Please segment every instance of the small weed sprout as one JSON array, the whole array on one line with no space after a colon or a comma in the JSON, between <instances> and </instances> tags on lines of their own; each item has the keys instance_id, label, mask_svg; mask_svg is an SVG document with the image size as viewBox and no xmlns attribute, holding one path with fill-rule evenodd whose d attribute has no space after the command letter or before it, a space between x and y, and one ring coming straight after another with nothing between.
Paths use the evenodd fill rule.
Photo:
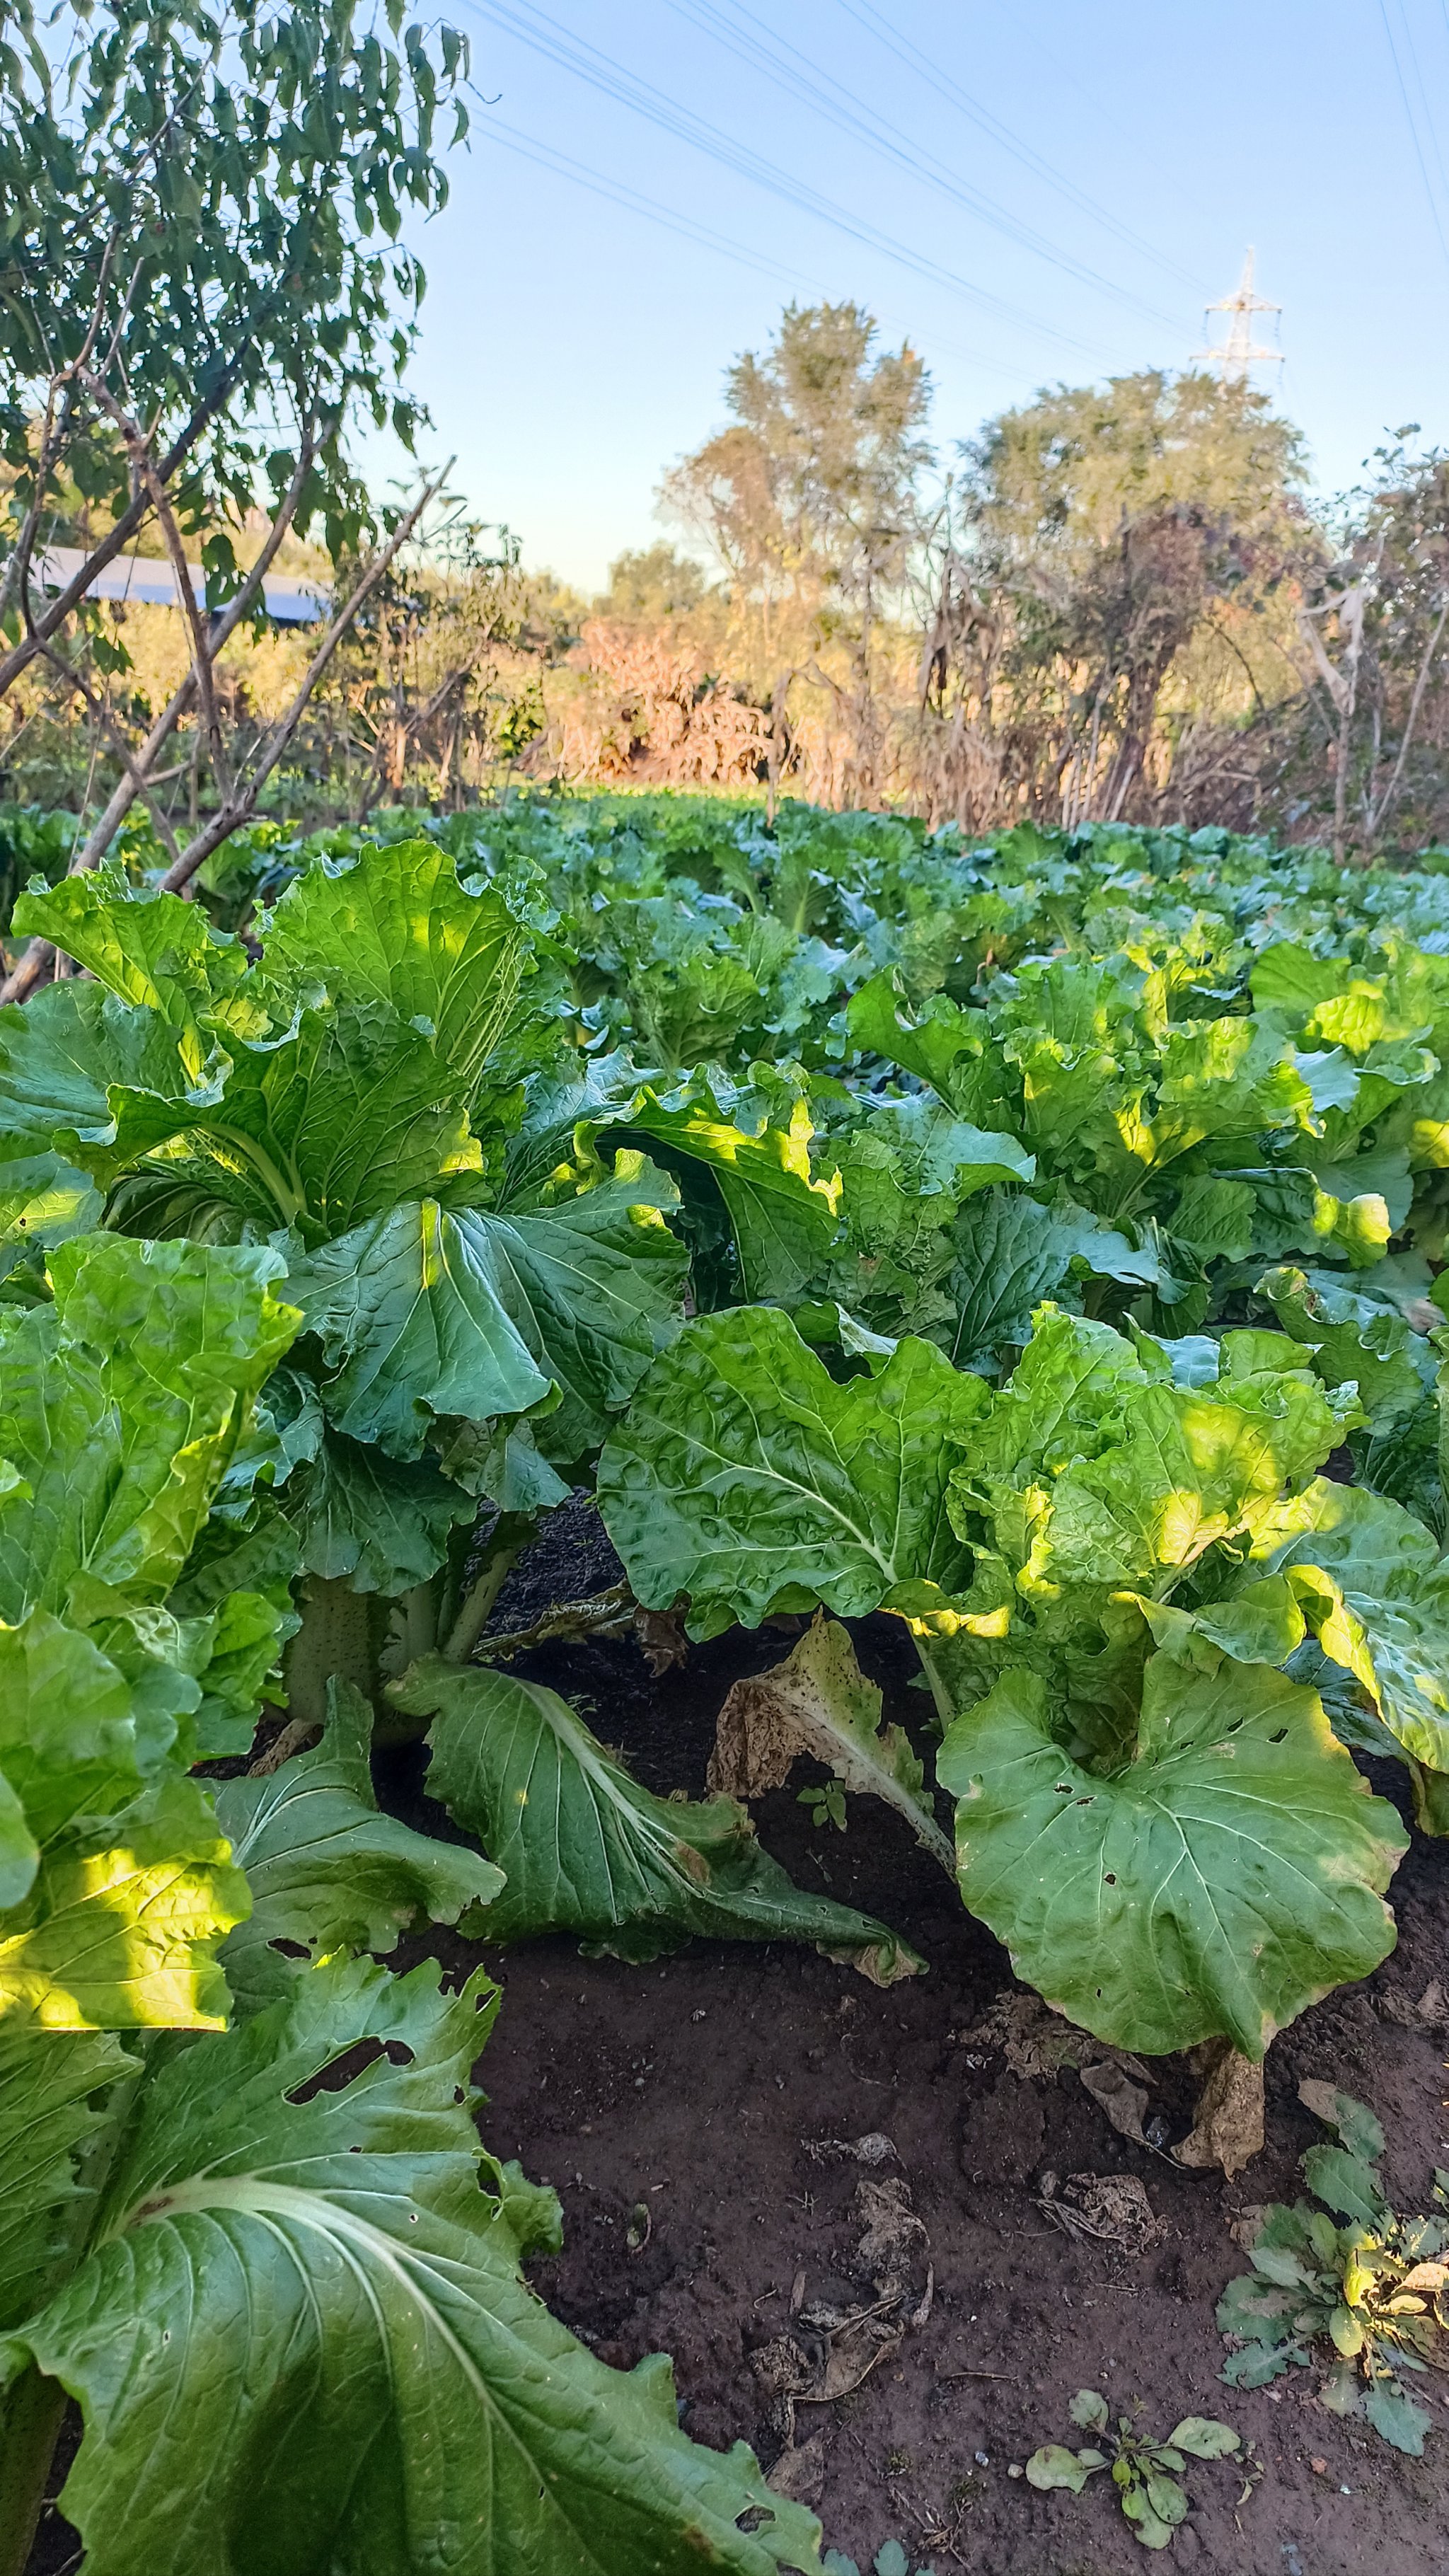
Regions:
<instances>
[{"instance_id":1,"label":"small weed sprout","mask_svg":"<svg viewBox=\"0 0 1449 2576\"><path fill-rule=\"evenodd\" d=\"M1319 2208L1302 2201L1269 2206L1249 2254L1254 2270L1230 2283L1217 2308L1220 2331L1237 2344L1221 2375L1232 2385L1258 2388L1293 2366L1313 2367L1319 2357L1330 2362L1318 2399L1339 2416L1363 2415L1378 2434L1400 2451L1420 2457L1433 2417L1404 2387L1401 2374L1449 2369L1449 2217L1399 2217L1383 2192L1376 2166L1384 2151L1384 2134L1373 2112L1325 2083L1304 2082L1299 2097L1336 2134L1339 2144L1312 2146L1301 2159L1301 2170ZM1449 2211L1449 2173L1437 2169L1433 2198Z\"/></svg>"},{"instance_id":2,"label":"small weed sprout","mask_svg":"<svg viewBox=\"0 0 1449 2576\"><path fill-rule=\"evenodd\" d=\"M1026 2464L1026 2479L1037 2490L1067 2489L1080 2495L1094 2475L1109 2468L1122 2511L1142 2546L1156 2550L1166 2548L1189 2510L1189 2498L1179 2479L1190 2456L1207 2461L1241 2453L1240 2437L1231 2427L1209 2418L1189 2417L1179 2422L1164 2442L1145 2439L1124 2416L1112 2431L1107 2400L1095 2391L1083 2389L1071 2400L1071 2418L1079 2427L1097 2435L1099 2445L1074 2451L1056 2443L1040 2447Z\"/></svg>"},{"instance_id":3,"label":"small weed sprout","mask_svg":"<svg viewBox=\"0 0 1449 2576\"><path fill-rule=\"evenodd\" d=\"M912 2559L899 2541L891 2539L884 2543L872 2562L872 2576L912 2576ZM832 2549L827 2551L823 2562L824 2576L861 2576L856 2561ZM925 2565L914 2568L914 2576L934 2576L934 2571Z\"/></svg>"},{"instance_id":4,"label":"small weed sprout","mask_svg":"<svg viewBox=\"0 0 1449 2576\"><path fill-rule=\"evenodd\" d=\"M812 1827L819 1831L829 1824L843 1832L848 1828L845 1795L839 1784L833 1780L825 1784L808 1786L797 1792L797 1802L810 1809Z\"/></svg>"}]
</instances>

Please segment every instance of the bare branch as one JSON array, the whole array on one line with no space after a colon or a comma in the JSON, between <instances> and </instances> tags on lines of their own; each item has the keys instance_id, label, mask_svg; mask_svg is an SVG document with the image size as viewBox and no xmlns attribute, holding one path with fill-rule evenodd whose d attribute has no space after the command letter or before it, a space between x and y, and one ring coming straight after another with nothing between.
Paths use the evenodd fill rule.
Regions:
<instances>
[{"instance_id":1,"label":"bare branch","mask_svg":"<svg viewBox=\"0 0 1449 2576\"><path fill-rule=\"evenodd\" d=\"M1367 836L1373 838L1381 831L1389 809L1399 790L1406 761L1416 728L1430 669L1449 617L1449 593L1446 594L1417 674L1394 769L1377 807L1367 819Z\"/></svg>"},{"instance_id":2,"label":"bare branch","mask_svg":"<svg viewBox=\"0 0 1449 2576\"><path fill-rule=\"evenodd\" d=\"M134 793L146 800L159 835L174 859L178 854L174 837L169 825L157 810L151 798L152 782L143 773L125 738L123 730L103 701L97 697L81 674L68 664L52 643L44 647L43 657L68 687L82 698L95 722L106 732L132 783Z\"/></svg>"},{"instance_id":3,"label":"bare branch","mask_svg":"<svg viewBox=\"0 0 1449 2576\"><path fill-rule=\"evenodd\" d=\"M258 557L216 624L212 655L217 656L251 608L298 507L315 454L315 444L310 431L304 434L292 478ZM139 791L130 770L119 781L97 823L71 861L68 873L83 873L99 865ZM195 671L191 668L160 715L135 757L135 769L143 777L150 777L156 760L195 697ZM0 986L0 1005L23 1001L48 977L56 952L50 942L35 938Z\"/></svg>"},{"instance_id":4,"label":"bare branch","mask_svg":"<svg viewBox=\"0 0 1449 2576\"><path fill-rule=\"evenodd\" d=\"M118 556L143 524L151 504L144 487L134 494L131 502L29 632L0 661L0 697L5 694L74 611L99 573ZM228 400L239 360L217 382L202 403L197 406L156 469L163 483L169 484L212 419Z\"/></svg>"},{"instance_id":5,"label":"bare branch","mask_svg":"<svg viewBox=\"0 0 1449 2576\"><path fill-rule=\"evenodd\" d=\"M440 475L425 490L334 619L287 710L273 730L263 755L250 777L196 835L161 881L164 890L180 892L213 851L253 815L259 794L289 745L315 688L368 597L378 585L425 510L440 491L453 462L451 457Z\"/></svg>"}]
</instances>

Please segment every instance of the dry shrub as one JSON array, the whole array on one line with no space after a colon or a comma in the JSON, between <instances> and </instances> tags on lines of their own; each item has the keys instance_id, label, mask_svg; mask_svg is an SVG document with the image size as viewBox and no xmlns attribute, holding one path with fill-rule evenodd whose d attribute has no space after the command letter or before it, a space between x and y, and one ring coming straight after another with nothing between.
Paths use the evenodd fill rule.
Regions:
<instances>
[{"instance_id":1,"label":"dry shrub","mask_svg":"<svg viewBox=\"0 0 1449 2576\"><path fill-rule=\"evenodd\" d=\"M586 685L561 715L555 754L558 771L567 778L605 781L629 778L661 784L735 786L757 776L769 750L769 714L722 678L708 672L698 650L666 627L650 631L620 621L588 620L573 660Z\"/></svg>"}]
</instances>

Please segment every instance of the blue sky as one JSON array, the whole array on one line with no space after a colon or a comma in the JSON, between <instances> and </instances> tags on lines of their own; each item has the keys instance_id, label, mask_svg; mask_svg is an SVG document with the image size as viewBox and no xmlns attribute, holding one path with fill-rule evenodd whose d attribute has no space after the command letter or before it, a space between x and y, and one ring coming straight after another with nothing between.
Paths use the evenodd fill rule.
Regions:
<instances>
[{"instance_id":1,"label":"blue sky","mask_svg":"<svg viewBox=\"0 0 1449 2576\"><path fill-rule=\"evenodd\" d=\"M1044 383L1182 362L1201 344L1203 303L1233 288L1247 243L1256 246L1259 290L1282 304L1283 367L1258 372L1309 436L1318 480L1330 491L1349 484L1385 430L1410 420L1449 444L1449 0L947 0L519 0L450 0L474 47L474 147L454 160L452 203L419 240L431 280L414 380L435 414L434 454L457 453L454 479L478 513L519 531L527 560L594 589L617 551L655 541L654 493L663 469L722 421L722 372L737 351L764 346L786 299L855 298L924 354L935 385L933 431L941 450Z\"/></svg>"}]
</instances>

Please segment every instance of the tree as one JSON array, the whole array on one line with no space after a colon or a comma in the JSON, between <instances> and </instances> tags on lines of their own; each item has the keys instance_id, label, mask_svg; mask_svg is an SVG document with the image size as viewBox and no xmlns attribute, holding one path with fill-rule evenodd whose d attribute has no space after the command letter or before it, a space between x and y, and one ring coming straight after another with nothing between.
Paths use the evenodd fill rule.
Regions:
<instances>
[{"instance_id":1,"label":"tree","mask_svg":"<svg viewBox=\"0 0 1449 2576\"><path fill-rule=\"evenodd\" d=\"M1287 772L1323 780L1326 746L1331 793L1309 784L1309 810L1331 807L1333 854L1342 861L1353 844L1371 855L1394 824L1396 838L1418 844L1449 824L1442 784L1449 715L1446 635L1449 631L1449 456L1436 448L1415 457L1408 444L1418 431L1412 423L1375 456L1376 480L1351 496L1343 513L1342 546L1311 589L1299 622L1310 665L1310 690L1298 714Z\"/></svg>"},{"instance_id":2,"label":"tree","mask_svg":"<svg viewBox=\"0 0 1449 2576\"><path fill-rule=\"evenodd\" d=\"M507 528L491 528L471 518L455 496L442 496L440 506L374 589L319 692L306 746L342 787L357 821L365 820L380 797L397 800L410 788L454 807L498 748L513 754L539 729L541 715L529 715L538 689L499 688L503 664L516 662L528 614L527 586L519 568L519 543Z\"/></svg>"},{"instance_id":3,"label":"tree","mask_svg":"<svg viewBox=\"0 0 1449 2576\"><path fill-rule=\"evenodd\" d=\"M941 526L922 692L941 746L950 733L960 747L961 776L1051 820L1110 819L1182 805L1190 779L1206 790L1249 721L1297 681L1290 652L1294 586L1314 548L1303 500L1303 440L1254 389L1152 370L1090 388L1060 388L1001 416L962 449L962 481ZM1005 812L972 814L976 822L1009 818Z\"/></svg>"},{"instance_id":4,"label":"tree","mask_svg":"<svg viewBox=\"0 0 1449 2576\"><path fill-rule=\"evenodd\" d=\"M873 793L879 777L882 740L875 662L879 626L904 593L913 548L921 533L921 482L932 455L923 433L931 392L923 362L907 344L895 352L877 350L877 323L859 305L788 306L764 358L745 352L726 374L729 425L677 466L664 484L665 503L710 544L727 576L756 681L770 683L772 707L801 669L830 694L848 737L846 792Z\"/></svg>"},{"instance_id":5,"label":"tree","mask_svg":"<svg viewBox=\"0 0 1449 2576\"><path fill-rule=\"evenodd\" d=\"M595 604L595 615L609 620L658 625L697 609L706 594L706 576L698 561L662 541L647 549L622 553L610 566L608 589Z\"/></svg>"},{"instance_id":6,"label":"tree","mask_svg":"<svg viewBox=\"0 0 1449 2576\"><path fill-rule=\"evenodd\" d=\"M114 0L41 27L28 0L13 0L0 50L0 516L0 698L41 661L97 715L121 776L76 864L94 865L184 720L202 725L217 798L207 849L247 816L282 747L270 742L245 783L228 765L213 682L217 650L259 600L261 582L286 532L319 522L334 553L367 537L370 513L347 453L348 430L363 411L412 446L423 416L398 383L414 334L424 271L401 237L404 215L435 212L448 193L437 147L438 114L450 103L453 141L465 134L466 43L451 28L401 30L400 0L375 19L364 0L229 0ZM104 685L125 660L124 646L84 597L97 572L144 534L172 558L191 627L192 667L177 694L129 739ZM235 540L258 504L267 514L261 549L243 568ZM200 537L207 596L195 601L185 565L185 539ZM80 566L66 579L45 562L52 545L77 547ZM322 646L329 660L350 616L345 604ZM192 848L172 877L182 884L208 850Z\"/></svg>"}]
</instances>

